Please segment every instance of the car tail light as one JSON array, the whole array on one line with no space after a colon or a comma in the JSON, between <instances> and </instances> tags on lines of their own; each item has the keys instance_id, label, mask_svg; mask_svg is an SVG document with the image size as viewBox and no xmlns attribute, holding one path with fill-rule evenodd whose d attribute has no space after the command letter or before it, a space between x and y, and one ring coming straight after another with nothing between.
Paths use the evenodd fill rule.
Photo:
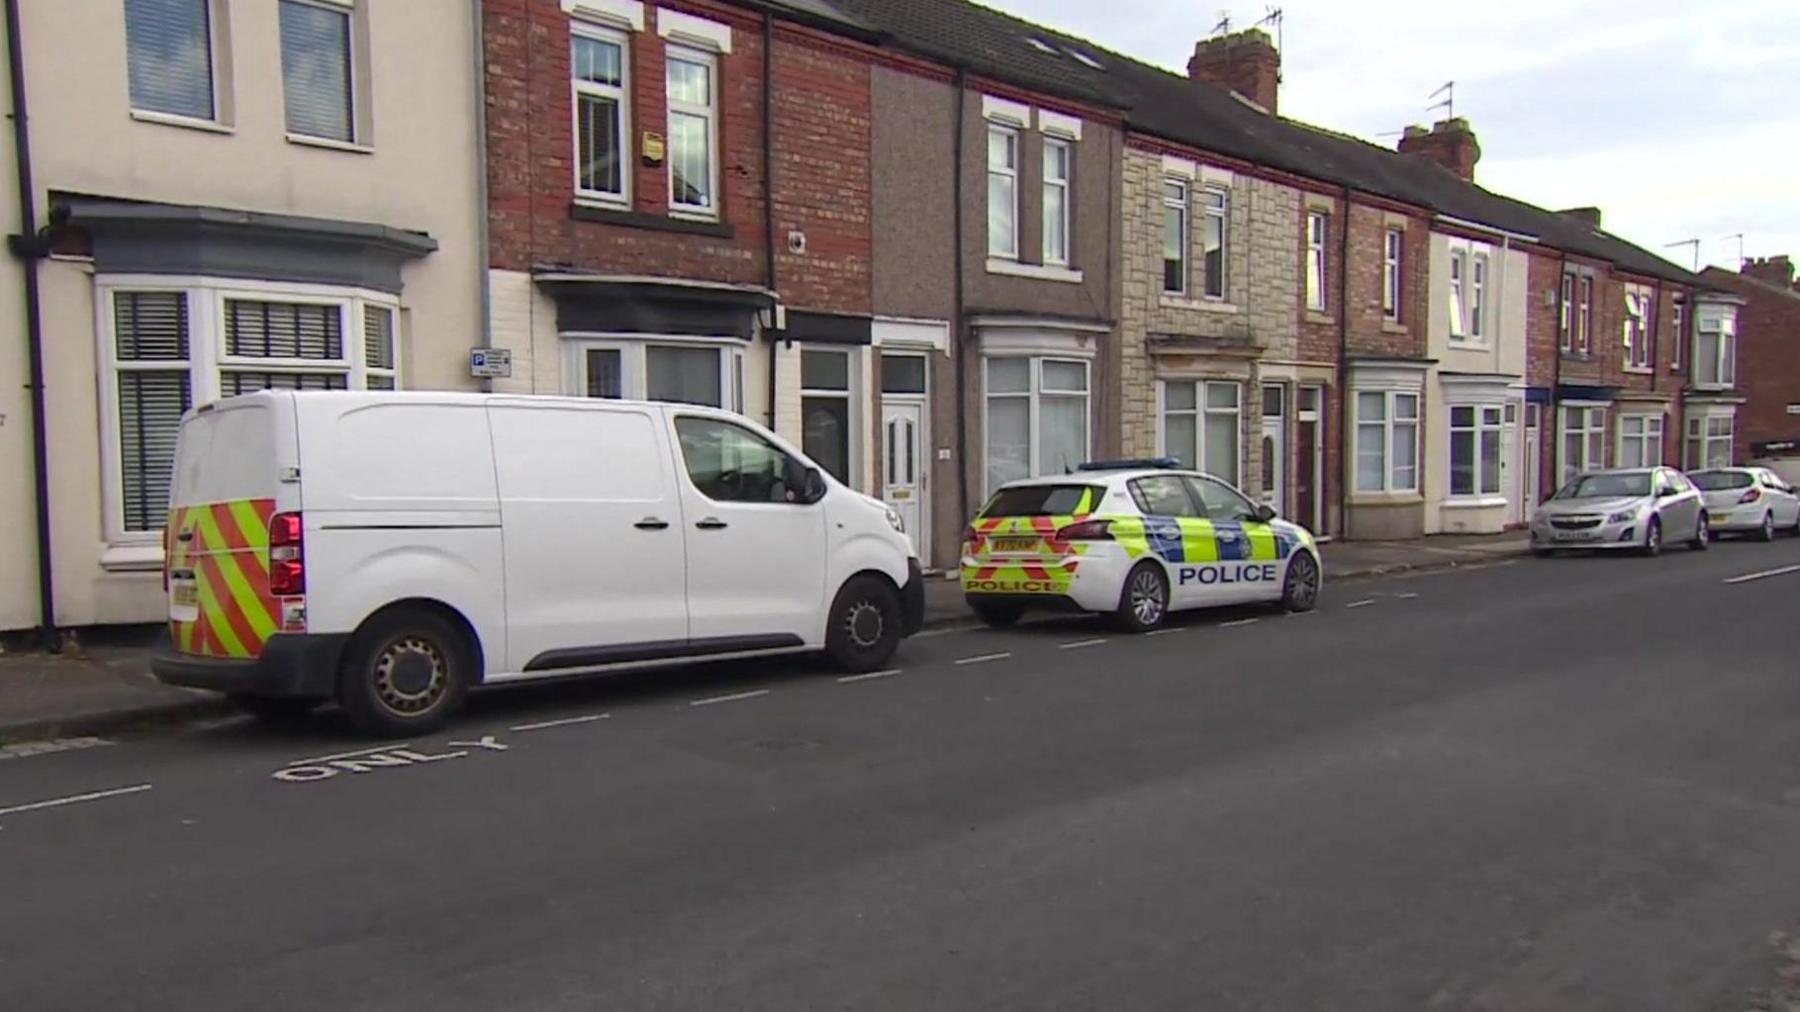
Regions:
<instances>
[{"instance_id":1,"label":"car tail light","mask_svg":"<svg viewBox=\"0 0 1800 1012\"><path fill-rule=\"evenodd\" d=\"M1738 504L1745 504L1757 502L1761 496L1760 489L1752 488L1739 497Z\"/></svg>"},{"instance_id":2,"label":"car tail light","mask_svg":"<svg viewBox=\"0 0 1800 1012\"><path fill-rule=\"evenodd\" d=\"M1056 532L1055 541L1080 541L1113 540L1110 531L1110 520L1090 520L1076 523L1063 527Z\"/></svg>"},{"instance_id":3,"label":"car tail light","mask_svg":"<svg viewBox=\"0 0 1800 1012\"><path fill-rule=\"evenodd\" d=\"M171 555L172 541L172 523L166 522L162 532L161 540L164 559L162 570L162 584L165 595L169 594L171 587L171 571L172 559Z\"/></svg>"},{"instance_id":4,"label":"car tail light","mask_svg":"<svg viewBox=\"0 0 1800 1012\"><path fill-rule=\"evenodd\" d=\"M269 531L269 588L272 595L279 597L299 596L305 594L305 570L302 517L300 513L278 513L271 517Z\"/></svg>"}]
</instances>

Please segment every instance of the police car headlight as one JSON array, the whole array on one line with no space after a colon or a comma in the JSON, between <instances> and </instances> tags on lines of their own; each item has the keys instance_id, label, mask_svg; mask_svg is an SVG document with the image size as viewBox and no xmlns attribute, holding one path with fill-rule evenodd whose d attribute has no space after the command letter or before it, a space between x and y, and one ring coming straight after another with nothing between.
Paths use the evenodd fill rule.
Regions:
<instances>
[{"instance_id":1,"label":"police car headlight","mask_svg":"<svg viewBox=\"0 0 1800 1012\"><path fill-rule=\"evenodd\" d=\"M1633 522L1637 517L1639 511L1635 507L1630 509L1616 512L1609 515L1606 521L1610 524Z\"/></svg>"},{"instance_id":2,"label":"police car headlight","mask_svg":"<svg viewBox=\"0 0 1800 1012\"><path fill-rule=\"evenodd\" d=\"M897 510L890 506L885 508L885 515L887 520L896 532L904 534L905 532L904 520Z\"/></svg>"}]
</instances>

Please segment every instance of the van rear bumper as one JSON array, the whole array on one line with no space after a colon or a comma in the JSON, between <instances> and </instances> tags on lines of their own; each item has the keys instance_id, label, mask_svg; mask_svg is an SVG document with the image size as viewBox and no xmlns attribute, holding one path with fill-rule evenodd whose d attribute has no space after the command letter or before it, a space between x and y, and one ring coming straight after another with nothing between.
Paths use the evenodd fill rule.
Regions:
<instances>
[{"instance_id":1,"label":"van rear bumper","mask_svg":"<svg viewBox=\"0 0 1800 1012\"><path fill-rule=\"evenodd\" d=\"M908 580L901 593L903 629L905 635L910 636L917 632L923 627L925 614L925 596L924 579L920 562L916 556L908 559Z\"/></svg>"},{"instance_id":2,"label":"van rear bumper","mask_svg":"<svg viewBox=\"0 0 1800 1012\"><path fill-rule=\"evenodd\" d=\"M272 635L259 658L214 658L178 653L168 643L151 660L151 671L159 680L171 685L217 691L229 694L272 697L328 698L334 694L337 670L349 634Z\"/></svg>"}]
</instances>

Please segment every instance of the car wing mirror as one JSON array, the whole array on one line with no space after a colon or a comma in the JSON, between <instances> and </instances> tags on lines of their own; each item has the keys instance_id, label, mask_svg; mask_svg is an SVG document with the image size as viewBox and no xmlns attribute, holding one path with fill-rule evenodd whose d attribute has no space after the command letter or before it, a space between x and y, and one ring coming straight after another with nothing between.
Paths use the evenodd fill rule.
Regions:
<instances>
[{"instance_id":1,"label":"car wing mirror","mask_svg":"<svg viewBox=\"0 0 1800 1012\"><path fill-rule=\"evenodd\" d=\"M1266 504L1259 504L1253 509L1252 516L1256 521L1266 523L1275 520L1278 516L1277 512L1273 508Z\"/></svg>"},{"instance_id":2,"label":"car wing mirror","mask_svg":"<svg viewBox=\"0 0 1800 1012\"><path fill-rule=\"evenodd\" d=\"M810 504L819 502L825 497L828 487L819 468L808 468L804 474L802 486L803 496L803 502Z\"/></svg>"}]
</instances>

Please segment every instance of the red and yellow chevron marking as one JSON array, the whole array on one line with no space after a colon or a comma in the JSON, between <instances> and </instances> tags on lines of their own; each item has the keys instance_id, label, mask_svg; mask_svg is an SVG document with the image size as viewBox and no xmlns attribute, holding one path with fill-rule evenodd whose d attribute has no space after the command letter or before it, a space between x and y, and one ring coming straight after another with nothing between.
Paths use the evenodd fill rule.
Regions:
<instances>
[{"instance_id":1,"label":"red and yellow chevron marking","mask_svg":"<svg viewBox=\"0 0 1800 1012\"><path fill-rule=\"evenodd\" d=\"M1088 513L1061 516L1029 516L986 518L977 519L971 526L973 534L966 547L966 553L973 555L985 555L992 551L990 544L995 538L1008 537L1035 536L1040 542L1031 550L1035 554L1058 557L1085 554L1087 545L1056 540L1055 535L1061 528L1088 519Z\"/></svg>"},{"instance_id":2,"label":"red and yellow chevron marking","mask_svg":"<svg viewBox=\"0 0 1800 1012\"><path fill-rule=\"evenodd\" d=\"M1037 564L964 565L961 570L961 581L966 594L992 593L1005 594L1066 594L1072 583L1080 561L1072 558L1057 562Z\"/></svg>"},{"instance_id":3,"label":"red and yellow chevron marking","mask_svg":"<svg viewBox=\"0 0 1800 1012\"><path fill-rule=\"evenodd\" d=\"M171 545L167 566L171 573L193 573L196 614L192 621L170 620L171 634L179 651L208 657L256 658L277 629L279 606L268 590L269 552L269 521L276 509L273 499L252 499L173 508L170 515Z\"/></svg>"}]
</instances>

